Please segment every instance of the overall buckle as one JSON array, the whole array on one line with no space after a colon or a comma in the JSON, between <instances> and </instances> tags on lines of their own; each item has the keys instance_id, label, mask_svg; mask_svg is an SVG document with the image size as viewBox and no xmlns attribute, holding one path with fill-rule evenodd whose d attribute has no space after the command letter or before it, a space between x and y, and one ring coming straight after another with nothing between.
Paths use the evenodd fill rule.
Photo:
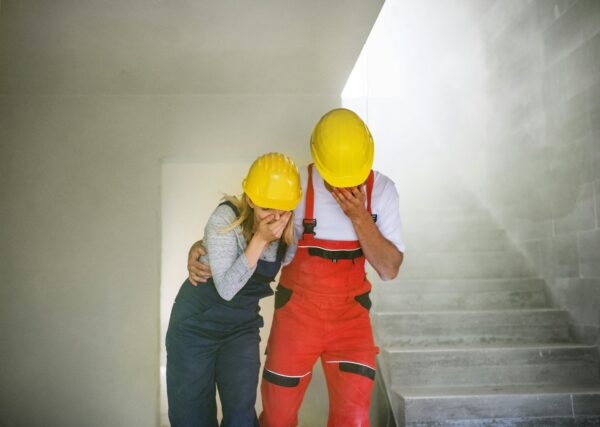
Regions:
<instances>
[{"instance_id":1,"label":"overall buckle","mask_svg":"<svg viewBox=\"0 0 600 427\"><path fill-rule=\"evenodd\" d=\"M317 220L315 219L303 219L304 234L315 234L314 230L317 224Z\"/></svg>"}]
</instances>

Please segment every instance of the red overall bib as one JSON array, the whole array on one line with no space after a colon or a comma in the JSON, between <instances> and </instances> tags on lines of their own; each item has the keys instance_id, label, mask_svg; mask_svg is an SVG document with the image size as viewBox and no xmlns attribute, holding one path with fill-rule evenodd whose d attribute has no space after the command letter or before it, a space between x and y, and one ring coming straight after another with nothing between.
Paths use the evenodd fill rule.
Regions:
<instances>
[{"instance_id":1,"label":"red overall bib","mask_svg":"<svg viewBox=\"0 0 600 427\"><path fill-rule=\"evenodd\" d=\"M378 350L374 343L369 314L370 302L368 296L371 286L366 277L365 268L365 259L358 241L336 241L316 239L313 231L318 224L314 217L314 193L312 183L312 165L309 165L303 238L298 242L298 248L292 263L283 269L275 300L275 312L267 349L267 357L261 387L263 406L260 422L262 427L294 427L298 424L297 415L315 363L320 356L328 387L329 399L329 417L328 426L347 427L369 425L368 415L375 371L375 356ZM371 214L371 195L373 183L373 171L367 180L367 208Z\"/></svg>"}]
</instances>

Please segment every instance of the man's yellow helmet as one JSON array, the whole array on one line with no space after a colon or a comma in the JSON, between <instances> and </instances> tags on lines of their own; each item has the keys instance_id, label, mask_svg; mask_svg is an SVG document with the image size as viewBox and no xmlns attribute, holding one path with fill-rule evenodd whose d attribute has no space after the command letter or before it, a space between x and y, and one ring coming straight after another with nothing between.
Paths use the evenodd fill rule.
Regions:
<instances>
[{"instance_id":1,"label":"man's yellow helmet","mask_svg":"<svg viewBox=\"0 0 600 427\"><path fill-rule=\"evenodd\" d=\"M294 210L301 198L302 194L298 169L294 162L288 157L279 153L268 153L257 158L251 166L246 177L242 183L243 189L253 203L263 208L284 210L289 211Z\"/></svg>"},{"instance_id":2,"label":"man's yellow helmet","mask_svg":"<svg viewBox=\"0 0 600 427\"><path fill-rule=\"evenodd\" d=\"M326 182L335 187L350 187L359 185L365 182L371 170L374 157L374 143L370 132L367 126L357 114L347 109L341 108L329 111L320 120L314 129L311 139L311 152L314 163L320 174Z\"/></svg>"}]
</instances>

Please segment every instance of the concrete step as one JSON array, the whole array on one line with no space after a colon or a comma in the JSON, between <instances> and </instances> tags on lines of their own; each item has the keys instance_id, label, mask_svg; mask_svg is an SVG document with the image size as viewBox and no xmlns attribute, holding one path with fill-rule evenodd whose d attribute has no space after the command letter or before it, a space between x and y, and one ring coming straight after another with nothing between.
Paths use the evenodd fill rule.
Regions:
<instances>
[{"instance_id":1,"label":"concrete step","mask_svg":"<svg viewBox=\"0 0 600 427\"><path fill-rule=\"evenodd\" d=\"M474 252L462 253L434 252L430 253L420 252L411 252L406 256L400 273L402 278L407 279L423 278L438 279L489 278L491 279L504 278L533 277L533 270L523 255L516 251L505 251L501 252Z\"/></svg>"},{"instance_id":2,"label":"concrete step","mask_svg":"<svg viewBox=\"0 0 600 427\"><path fill-rule=\"evenodd\" d=\"M391 399L395 416L399 424L407 427L470 426L534 426L538 427L559 426L598 426L600 421L600 386L582 387L558 386L506 386L504 387L457 387L435 388L431 387L409 388L393 388Z\"/></svg>"},{"instance_id":3,"label":"concrete step","mask_svg":"<svg viewBox=\"0 0 600 427\"><path fill-rule=\"evenodd\" d=\"M526 309L524 310L443 311L394 313L390 312L375 312L372 317L379 345L386 346L402 346L427 347L445 345L459 345L482 344L491 345L505 343L548 343L571 342L568 312L558 309Z\"/></svg>"},{"instance_id":4,"label":"concrete step","mask_svg":"<svg viewBox=\"0 0 600 427\"><path fill-rule=\"evenodd\" d=\"M399 387L430 386L440 387L447 386L479 386L492 385L497 386L526 384L579 385L600 383L599 369L600 361L597 346L571 344L549 344L545 345L498 347L436 348L388 348L381 352L389 375L385 383Z\"/></svg>"},{"instance_id":5,"label":"concrete step","mask_svg":"<svg viewBox=\"0 0 600 427\"><path fill-rule=\"evenodd\" d=\"M373 310L385 312L455 310L513 309L520 308L540 308L549 306L544 281L540 279L495 280L491 279L457 280L407 280L401 279L394 282L380 282L373 285L372 297L374 305Z\"/></svg>"}]
</instances>

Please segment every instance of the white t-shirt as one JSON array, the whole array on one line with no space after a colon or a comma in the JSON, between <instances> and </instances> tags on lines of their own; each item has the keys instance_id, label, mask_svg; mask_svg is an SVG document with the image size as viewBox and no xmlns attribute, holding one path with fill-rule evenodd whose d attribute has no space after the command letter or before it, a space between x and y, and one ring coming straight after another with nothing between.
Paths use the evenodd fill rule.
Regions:
<instances>
[{"instance_id":1,"label":"white t-shirt","mask_svg":"<svg viewBox=\"0 0 600 427\"><path fill-rule=\"evenodd\" d=\"M331 194L325 187L323 179L314 165L312 171L312 176L314 196L314 216L317 220L315 231L315 237L319 239L342 241L349 241L358 240L351 222L337 203ZM374 181L371 199L371 207L372 213L377 215L376 225L383 236L397 247L399 251L404 253L405 247L402 236L402 228L399 207L399 197L393 181L381 173L374 171ZM304 167L299 170L303 192L302 199L294 212L295 220L295 230L297 239L302 239L308 174L308 168Z\"/></svg>"}]
</instances>

